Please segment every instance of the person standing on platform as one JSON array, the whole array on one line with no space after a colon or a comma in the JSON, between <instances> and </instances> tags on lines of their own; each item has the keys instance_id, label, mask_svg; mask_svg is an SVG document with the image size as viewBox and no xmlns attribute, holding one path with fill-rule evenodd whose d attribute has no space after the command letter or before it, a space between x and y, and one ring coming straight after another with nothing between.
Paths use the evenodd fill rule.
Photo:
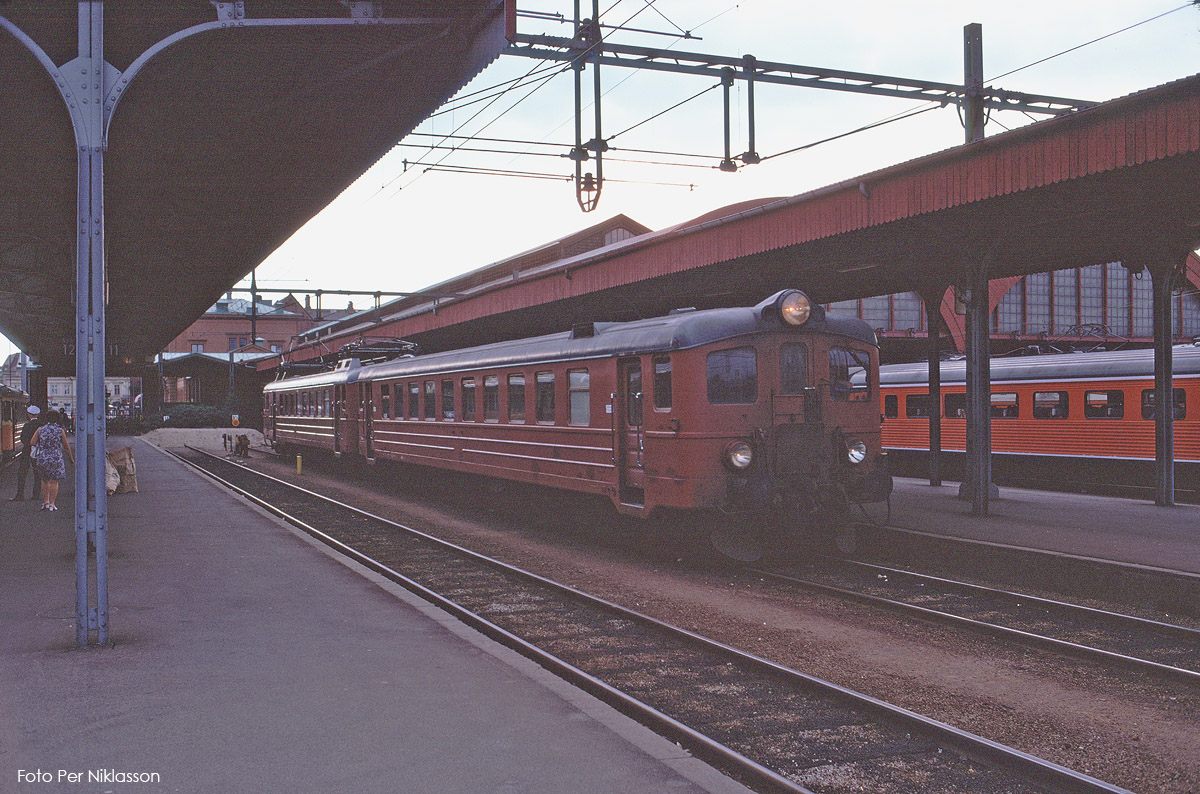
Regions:
<instances>
[{"instance_id":1,"label":"person standing on platform","mask_svg":"<svg viewBox=\"0 0 1200 794\"><path fill-rule=\"evenodd\" d=\"M68 460L74 465L74 457L63 427L61 415L55 411L49 411L46 416L45 423L35 431L32 439L33 463L42 480L42 510L57 511L56 502L61 481L66 478L66 464Z\"/></svg>"},{"instance_id":2,"label":"person standing on platform","mask_svg":"<svg viewBox=\"0 0 1200 794\"><path fill-rule=\"evenodd\" d=\"M34 433L43 424L40 409L35 405L29 405L27 409L27 418L20 435L22 454L18 462L16 494L9 501L23 501L26 478L31 468L32 448L31 444ZM41 494L41 481L35 466L33 470L33 494Z\"/></svg>"}]
</instances>

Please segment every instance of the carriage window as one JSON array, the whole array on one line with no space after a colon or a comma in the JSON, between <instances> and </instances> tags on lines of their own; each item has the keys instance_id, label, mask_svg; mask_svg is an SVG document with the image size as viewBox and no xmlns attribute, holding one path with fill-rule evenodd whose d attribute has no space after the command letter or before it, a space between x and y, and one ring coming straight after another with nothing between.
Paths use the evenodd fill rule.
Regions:
<instances>
[{"instance_id":1,"label":"carriage window","mask_svg":"<svg viewBox=\"0 0 1200 794\"><path fill-rule=\"evenodd\" d=\"M842 348L831 348L829 352L830 384L831 395L834 400L851 401L866 401L869 397L870 388L869 377L870 355L866 352Z\"/></svg>"},{"instance_id":2,"label":"carriage window","mask_svg":"<svg viewBox=\"0 0 1200 794\"><path fill-rule=\"evenodd\" d=\"M499 380L497 376L489 376L484 378L484 417L486 421L499 421Z\"/></svg>"},{"instance_id":3,"label":"carriage window","mask_svg":"<svg viewBox=\"0 0 1200 794\"><path fill-rule=\"evenodd\" d=\"M463 421L475 421L476 417L476 386L474 378L463 378L461 382L461 417Z\"/></svg>"},{"instance_id":4,"label":"carriage window","mask_svg":"<svg viewBox=\"0 0 1200 794\"><path fill-rule=\"evenodd\" d=\"M781 346L780 351L780 394L801 394L808 384L807 369L807 350L805 345L797 343L788 343Z\"/></svg>"},{"instance_id":5,"label":"carriage window","mask_svg":"<svg viewBox=\"0 0 1200 794\"><path fill-rule=\"evenodd\" d=\"M514 422L525 422L525 378L523 374L508 375L508 420Z\"/></svg>"},{"instance_id":6,"label":"carriage window","mask_svg":"<svg viewBox=\"0 0 1200 794\"><path fill-rule=\"evenodd\" d=\"M905 401L906 418L927 418L931 416L931 402L929 394L914 394L906 396Z\"/></svg>"},{"instance_id":7,"label":"carriage window","mask_svg":"<svg viewBox=\"0 0 1200 794\"><path fill-rule=\"evenodd\" d=\"M568 390L570 414L569 424L586 426L590 424L590 379L588 370L568 370Z\"/></svg>"},{"instance_id":8,"label":"carriage window","mask_svg":"<svg viewBox=\"0 0 1200 794\"><path fill-rule=\"evenodd\" d=\"M395 418L400 419L404 417L404 401L403 384L394 384L394 396Z\"/></svg>"},{"instance_id":9,"label":"carriage window","mask_svg":"<svg viewBox=\"0 0 1200 794\"><path fill-rule=\"evenodd\" d=\"M453 421L455 417L454 392L454 385L452 380L443 380L441 383L442 419L448 421Z\"/></svg>"},{"instance_id":10,"label":"carriage window","mask_svg":"<svg viewBox=\"0 0 1200 794\"><path fill-rule=\"evenodd\" d=\"M302 404L301 415L308 416L309 414L310 394L306 391L302 393Z\"/></svg>"},{"instance_id":11,"label":"carriage window","mask_svg":"<svg viewBox=\"0 0 1200 794\"><path fill-rule=\"evenodd\" d=\"M898 418L898 399L897 395L886 395L884 398L884 414L885 418Z\"/></svg>"},{"instance_id":12,"label":"carriage window","mask_svg":"<svg viewBox=\"0 0 1200 794\"><path fill-rule=\"evenodd\" d=\"M536 382L535 409L536 421L541 422L554 423L555 417L554 373L550 372L540 372L535 375Z\"/></svg>"},{"instance_id":13,"label":"carriage window","mask_svg":"<svg viewBox=\"0 0 1200 794\"><path fill-rule=\"evenodd\" d=\"M381 419L390 419L391 401L390 389L386 384L381 387L380 399L381 401Z\"/></svg>"},{"instance_id":14,"label":"carriage window","mask_svg":"<svg viewBox=\"0 0 1200 794\"><path fill-rule=\"evenodd\" d=\"M1155 407L1156 393L1154 389L1147 389L1142 391L1142 418L1147 419L1155 419ZM1178 420L1186 418L1186 398L1184 389L1174 388L1174 419Z\"/></svg>"},{"instance_id":15,"label":"carriage window","mask_svg":"<svg viewBox=\"0 0 1200 794\"><path fill-rule=\"evenodd\" d=\"M965 419L967 414L966 401L966 395L962 393L947 394L944 399L944 416L948 418Z\"/></svg>"},{"instance_id":16,"label":"carriage window","mask_svg":"<svg viewBox=\"0 0 1200 794\"><path fill-rule=\"evenodd\" d=\"M707 392L710 403L721 404L753 403L757 401L757 373L756 354L753 348L746 347L714 352L707 355Z\"/></svg>"},{"instance_id":17,"label":"carriage window","mask_svg":"<svg viewBox=\"0 0 1200 794\"><path fill-rule=\"evenodd\" d=\"M332 407L331 390L327 388L324 390L323 399L325 410L325 417L332 417L333 415Z\"/></svg>"},{"instance_id":18,"label":"carriage window","mask_svg":"<svg viewBox=\"0 0 1200 794\"><path fill-rule=\"evenodd\" d=\"M409 419L418 419L420 415L419 407L420 393L420 383L413 382L408 384L408 409L407 414Z\"/></svg>"},{"instance_id":19,"label":"carriage window","mask_svg":"<svg viewBox=\"0 0 1200 794\"><path fill-rule=\"evenodd\" d=\"M423 409L422 417L426 420L432 420L436 418L436 402L435 381L424 381Z\"/></svg>"},{"instance_id":20,"label":"carriage window","mask_svg":"<svg viewBox=\"0 0 1200 794\"><path fill-rule=\"evenodd\" d=\"M1068 393L1057 391L1055 392L1034 392L1033 414L1035 419L1064 419L1068 417L1069 410Z\"/></svg>"},{"instance_id":21,"label":"carriage window","mask_svg":"<svg viewBox=\"0 0 1200 794\"><path fill-rule=\"evenodd\" d=\"M1015 393L993 393L990 395L991 401L991 417L1003 419L1010 418L1019 418L1019 410L1018 395Z\"/></svg>"},{"instance_id":22,"label":"carriage window","mask_svg":"<svg viewBox=\"0 0 1200 794\"><path fill-rule=\"evenodd\" d=\"M654 374L654 405L655 409L669 410L672 406L673 397L672 390L672 364L669 356L654 356L653 360Z\"/></svg>"},{"instance_id":23,"label":"carriage window","mask_svg":"<svg viewBox=\"0 0 1200 794\"><path fill-rule=\"evenodd\" d=\"M1085 395L1084 418L1108 418L1119 419L1124 417L1124 392L1120 390L1110 390L1106 391L1088 391Z\"/></svg>"}]
</instances>

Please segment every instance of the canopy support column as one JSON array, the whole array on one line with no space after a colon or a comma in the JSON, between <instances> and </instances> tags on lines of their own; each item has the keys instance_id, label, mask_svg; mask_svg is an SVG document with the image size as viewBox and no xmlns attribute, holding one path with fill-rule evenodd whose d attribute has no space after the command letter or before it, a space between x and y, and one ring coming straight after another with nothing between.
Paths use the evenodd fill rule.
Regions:
<instances>
[{"instance_id":1,"label":"canopy support column","mask_svg":"<svg viewBox=\"0 0 1200 794\"><path fill-rule=\"evenodd\" d=\"M108 644L107 541L107 494L105 484L105 406L105 322L106 280L104 254L104 103L107 74L103 45L103 3L86 0L79 3L79 58L63 67L65 73L82 76L77 96L83 103L72 117L78 154L77 211L76 296L75 514L76 548L76 642L86 647L94 630L97 644ZM91 605L89 546L95 550L95 606Z\"/></svg>"},{"instance_id":2,"label":"canopy support column","mask_svg":"<svg viewBox=\"0 0 1200 794\"><path fill-rule=\"evenodd\" d=\"M990 499L999 496L992 482L991 469L989 292L988 266L982 262L970 268L967 308L966 361L966 408L967 440L966 471L960 491L960 498L969 498L972 502L972 515L988 516Z\"/></svg>"},{"instance_id":3,"label":"canopy support column","mask_svg":"<svg viewBox=\"0 0 1200 794\"><path fill-rule=\"evenodd\" d=\"M927 351L929 400L929 426L928 430L929 468L929 486L942 486L941 474L942 452L941 429L942 405L940 371L942 319L940 313L940 304L945 291L945 286L940 289L927 291L922 294L925 308L928 339Z\"/></svg>"},{"instance_id":4,"label":"canopy support column","mask_svg":"<svg viewBox=\"0 0 1200 794\"><path fill-rule=\"evenodd\" d=\"M1175 502L1174 475L1174 422L1175 404L1173 390L1173 358L1172 297L1173 277L1176 272L1177 263L1160 256L1150 267L1153 293L1153 311L1155 390L1154 410L1155 420L1155 501L1157 506L1173 506Z\"/></svg>"}]
</instances>

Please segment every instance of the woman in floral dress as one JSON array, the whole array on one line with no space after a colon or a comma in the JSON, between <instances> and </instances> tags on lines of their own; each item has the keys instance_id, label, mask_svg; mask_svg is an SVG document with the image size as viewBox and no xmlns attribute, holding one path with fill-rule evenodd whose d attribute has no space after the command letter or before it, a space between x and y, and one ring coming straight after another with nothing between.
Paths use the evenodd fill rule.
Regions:
<instances>
[{"instance_id":1,"label":"woman in floral dress","mask_svg":"<svg viewBox=\"0 0 1200 794\"><path fill-rule=\"evenodd\" d=\"M31 441L32 451L31 458L41 478L42 486L42 510L57 511L56 502L61 481L66 477L66 461L69 460L74 466L74 457L63 427L61 414L56 411L50 411L46 416L44 425L38 428Z\"/></svg>"}]
</instances>

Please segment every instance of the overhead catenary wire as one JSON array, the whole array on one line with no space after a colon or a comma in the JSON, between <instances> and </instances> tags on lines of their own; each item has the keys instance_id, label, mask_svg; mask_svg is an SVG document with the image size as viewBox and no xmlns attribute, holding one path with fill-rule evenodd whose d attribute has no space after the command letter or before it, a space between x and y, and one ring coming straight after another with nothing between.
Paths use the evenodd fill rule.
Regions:
<instances>
[{"instance_id":1,"label":"overhead catenary wire","mask_svg":"<svg viewBox=\"0 0 1200 794\"><path fill-rule=\"evenodd\" d=\"M916 116L942 107L941 103L932 103L927 106L908 111L901 114L855 128L841 133L762 157L761 162L808 149L861 132L880 127Z\"/></svg>"},{"instance_id":2,"label":"overhead catenary wire","mask_svg":"<svg viewBox=\"0 0 1200 794\"><path fill-rule=\"evenodd\" d=\"M574 67L577 62L588 55L605 40L606 36L601 36L599 41L566 63L551 75L540 79L536 86L474 133L477 134L485 130L498 121L547 84L554 77ZM451 132L457 133L508 92L516 88L521 83L514 83L503 92L461 124ZM657 0L650 1L624 21L622 25L627 24L654 4ZM385 183L375 195L401 178L407 172L403 170L400 174ZM616 0L604 13L610 12L625 0ZM453 152L449 152L436 163L441 165ZM429 170L425 169L418 174L414 181ZM414 164L414 166L423 164L423 158ZM527 78L535 69L531 69L526 75Z\"/></svg>"},{"instance_id":3,"label":"overhead catenary wire","mask_svg":"<svg viewBox=\"0 0 1200 794\"><path fill-rule=\"evenodd\" d=\"M423 170L453 173L535 179L557 181L570 181L574 179L574 175L566 175L547 172L526 171L511 169L500 169L471 166L434 164L428 166ZM693 191L697 186L693 183L684 183L642 180L613 179L612 182L617 183L674 187L683 187Z\"/></svg>"},{"instance_id":4,"label":"overhead catenary wire","mask_svg":"<svg viewBox=\"0 0 1200 794\"><path fill-rule=\"evenodd\" d=\"M987 79L990 81L997 80L1011 75L1090 45L1177 12L1189 7L1200 6L1200 0L1189 0L1189 2L1138 22L1072 47Z\"/></svg>"}]
</instances>

